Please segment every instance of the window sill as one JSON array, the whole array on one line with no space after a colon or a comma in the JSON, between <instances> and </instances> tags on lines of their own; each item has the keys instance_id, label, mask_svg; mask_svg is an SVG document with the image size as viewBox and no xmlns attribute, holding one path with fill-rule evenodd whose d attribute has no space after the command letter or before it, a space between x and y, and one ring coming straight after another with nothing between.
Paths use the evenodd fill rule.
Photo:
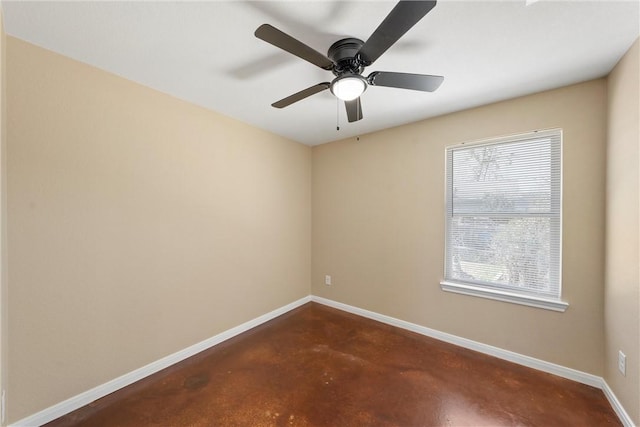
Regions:
<instances>
[{"instance_id":1,"label":"window sill","mask_svg":"<svg viewBox=\"0 0 640 427\"><path fill-rule=\"evenodd\" d=\"M477 287L471 285L458 283L449 281L440 282L442 290L444 291L479 297L534 307L560 312L565 312L569 304L563 301L521 295L505 291L495 290Z\"/></svg>"}]
</instances>

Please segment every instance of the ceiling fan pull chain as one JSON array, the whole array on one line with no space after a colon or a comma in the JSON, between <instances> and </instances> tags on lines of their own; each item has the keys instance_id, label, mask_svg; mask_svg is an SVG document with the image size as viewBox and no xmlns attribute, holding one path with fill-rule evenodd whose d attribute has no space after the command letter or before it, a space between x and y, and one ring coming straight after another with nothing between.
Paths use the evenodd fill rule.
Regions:
<instances>
[{"instance_id":1,"label":"ceiling fan pull chain","mask_svg":"<svg viewBox=\"0 0 640 427\"><path fill-rule=\"evenodd\" d=\"M336 130L338 131L340 130L339 123L339 109L340 101L336 96Z\"/></svg>"}]
</instances>

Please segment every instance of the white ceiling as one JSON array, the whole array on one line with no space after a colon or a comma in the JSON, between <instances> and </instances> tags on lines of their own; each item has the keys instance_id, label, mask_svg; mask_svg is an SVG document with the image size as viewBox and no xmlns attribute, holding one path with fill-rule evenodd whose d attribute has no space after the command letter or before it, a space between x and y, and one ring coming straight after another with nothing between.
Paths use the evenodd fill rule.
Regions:
<instances>
[{"instance_id":1,"label":"white ceiling","mask_svg":"<svg viewBox=\"0 0 640 427\"><path fill-rule=\"evenodd\" d=\"M363 74L377 70L444 75L444 84L434 93L371 86L362 96L364 120L347 124L344 107L327 90L281 110L269 104L319 82L330 81L333 75L254 37L253 33L260 24L269 23L325 54L332 42L347 36L366 40L396 3L387 1L203 1L199 2L135 1L102 2L2 1L5 29L8 34L116 74L139 83L303 143L314 145L412 122L442 114L596 78L606 75L639 35L639 1L540 1L525 7L525 0L499 1L439 1L435 8ZM339 112L340 131L335 129Z\"/></svg>"}]
</instances>

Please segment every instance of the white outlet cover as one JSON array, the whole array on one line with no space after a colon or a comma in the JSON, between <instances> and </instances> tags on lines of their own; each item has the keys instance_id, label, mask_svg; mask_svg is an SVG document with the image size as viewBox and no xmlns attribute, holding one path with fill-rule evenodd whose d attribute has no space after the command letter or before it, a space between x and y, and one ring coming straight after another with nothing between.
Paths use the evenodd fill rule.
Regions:
<instances>
[{"instance_id":1,"label":"white outlet cover","mask_svg":"<svg viewBox=\"0 0 640 427\"><path fill-rule=\"evenodd\" d=\"M618 364L618 368L620 372L624 375L626 375L626 355L621 351L619 351Z\"/></svg>"}]
</instances>

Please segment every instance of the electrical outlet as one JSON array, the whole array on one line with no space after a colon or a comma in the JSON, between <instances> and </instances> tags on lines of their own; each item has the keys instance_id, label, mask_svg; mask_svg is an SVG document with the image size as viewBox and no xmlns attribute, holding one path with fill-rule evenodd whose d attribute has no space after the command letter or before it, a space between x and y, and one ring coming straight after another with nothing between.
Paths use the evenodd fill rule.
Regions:
<instances>
[{"instance_id":1,"label":"electrical outlet","mask_svg":"<svg viewBox=\"0 0 640 427\"><path fill-rule=\"evenodd\" d=\"M623 376L626 376L626 355L621 351L619 351L618 358L618 368L620 372L621 372Z\"/></svg>"},{"instance_id":2,"label":"electrical outlet","mask_svg":"<svg viewBox=\"0 0 640 427\"><path fill-rule=\"evenodd\" d=\"M325 275L325 285L329 286L330 285L332 284L332 279L330 275Z\"/></svg>"}]
</instances>

